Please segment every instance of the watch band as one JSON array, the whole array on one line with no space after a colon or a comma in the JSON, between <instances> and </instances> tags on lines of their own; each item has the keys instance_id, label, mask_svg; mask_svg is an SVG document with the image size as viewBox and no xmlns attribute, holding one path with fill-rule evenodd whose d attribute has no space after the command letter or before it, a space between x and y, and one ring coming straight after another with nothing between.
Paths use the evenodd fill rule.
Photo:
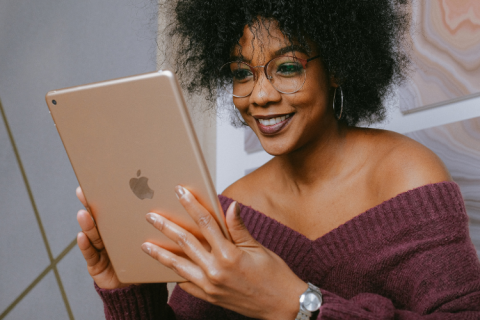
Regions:
<instances>
[{"instance_id":1,"label":"watch band","mask_svg":"<svg viewBox=\"0 0 480 320\"><path fill-rule=\"evenodd\" d=\"M319 288L308 282L308 287L306 291L301 295L299 300L300 304L300 308L295 320L311 320L312 314L318 314L318 310L319 310L323 302L322 295Z\"/></svg>"},{"instance_id":2,"label":"watch band","mask_svg":"<svg viewBox=\"0 0 480 320\"><path fill-rule=\"evenodd\" d=\"M296 320L311 320L311 317L312 313L306 310L302 310L302 308L301 307L295 319Z\"/></svg>"}]
</instances>

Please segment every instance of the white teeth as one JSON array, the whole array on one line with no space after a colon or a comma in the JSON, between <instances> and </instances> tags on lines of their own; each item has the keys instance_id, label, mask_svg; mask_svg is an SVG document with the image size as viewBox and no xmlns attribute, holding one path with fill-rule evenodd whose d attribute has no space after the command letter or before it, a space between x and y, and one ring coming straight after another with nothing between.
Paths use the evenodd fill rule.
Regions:
<instances>
[{"instance_id":1,"label":"white teeth","mask_svg":"<svg viewBox=\"0 0 480 320\"><path fill-rule=\"evenodd\" d=\"M258 120L261 124L265 126L269 126L274 125L281 122L290 117L290 115L286 115L280 117L268 119L258 119Z\"/></svg>"}]
</instances>

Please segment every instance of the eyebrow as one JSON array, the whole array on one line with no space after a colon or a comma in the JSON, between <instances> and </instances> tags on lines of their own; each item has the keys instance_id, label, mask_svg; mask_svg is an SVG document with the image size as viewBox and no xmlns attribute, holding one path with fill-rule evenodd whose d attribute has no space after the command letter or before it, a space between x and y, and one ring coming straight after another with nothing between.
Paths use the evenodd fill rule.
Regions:
<instances>
[{"instance_id":1,"label":"eyebrow","mask_svg":"<svg viewBox=\"0 0 480 320\"><path fill-rule=\"evenodd\" d=\"M279 49L274 52L274 56L281 56L287 53L293 52L296 51L304 54L308 56L309 55L307 51L303 46L297 45L291 45ZM234 55L232 56L231 57L232 61L243 61L249 63L252 61L250 59L246 59L243 57Z\"/></svg>"},{"instance_id":2,"label":"eyebrow","mask_svg":"<svg viewBox=\"0 0 480 320\"><path fill-rule=\"evenodd\" d=\"M278 50L273 53L277 56L283 55L286 53L292 52L295 51L308 55L307 49L302 46L298 45L291 45L286 47L285 47Z\"/></svg>"}]
</instances>

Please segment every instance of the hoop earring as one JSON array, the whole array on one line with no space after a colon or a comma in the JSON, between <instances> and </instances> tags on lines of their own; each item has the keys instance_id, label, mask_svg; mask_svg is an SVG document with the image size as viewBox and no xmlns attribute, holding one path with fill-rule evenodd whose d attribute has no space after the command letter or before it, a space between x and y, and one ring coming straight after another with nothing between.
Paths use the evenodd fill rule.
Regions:
<instances>
[{"instance_id":1,"label":"hoop earring","mask_svg":"<svg viewBox=\"0 0 480 320\"><path fill-rule=\"evenodd\" d=\"M239 117L239 112L235 105L233 103L232 109L233 107L233 112L237 121L238 121L244 126L248 126L248 124L240 118L242 117L240 115Z\"/></svg>"},{"instance_id":2,"label":"hoop earring","mask_svg":"<svg viewBox=\"0 0 480 320\"><path fill-rule=\"evenodd\" d=\"M335 89L333 100L333 109L335 117L339 120L342 118L343 112L343 91L340 86L336 88ZM340 114L338 116L336 115L335 104L336 94L337 88L340 89L341 99L341 103Z\"/></svg>"}]
</instances>

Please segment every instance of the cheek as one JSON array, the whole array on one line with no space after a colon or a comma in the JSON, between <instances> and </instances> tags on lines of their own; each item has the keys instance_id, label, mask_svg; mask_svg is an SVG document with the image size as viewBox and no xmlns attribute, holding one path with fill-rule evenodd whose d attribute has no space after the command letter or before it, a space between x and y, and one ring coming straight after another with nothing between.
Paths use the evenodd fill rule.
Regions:
<instances>
[{"instance_id":1,"label":"cheek","mask_svg":"<svg viewBox=\"0 0 480 320\"><path fill-rule=\"evenodd\" d=\"M297 103L309 107L311 113L325 113L328 107L330 99L330 86L328 82L326 82L323 76L319 75L320 76L310 78L306 83L302 91L302 95L297 98Z\"/></svg>"},{"instance_id":2,"label":"cheek","mask_svg":"<svg viewBox=\"0 0 480 320\"><path fill-rule=\"evenodd\" d=\"M307 88L293 95L287 96L284 97L286 103L294 107L297 113L301 113L309 117L314 117L320 114L324 114L325 109L328 102L328 92L325 99L325 94L321 88L316 87L312 91Z\"/></svg>"},{"instance_id":3,"label":"cheek","mask_svg":"<svg viewBox=\"0 0 480 320\"><path fill-rule=\"evenodd\" d=\"M245 112L247 111L249 106L249 102L248 98L237 98L233 97L233 103L235 107L236 108L241 112Z\"/></svg>"}]
</instances>

